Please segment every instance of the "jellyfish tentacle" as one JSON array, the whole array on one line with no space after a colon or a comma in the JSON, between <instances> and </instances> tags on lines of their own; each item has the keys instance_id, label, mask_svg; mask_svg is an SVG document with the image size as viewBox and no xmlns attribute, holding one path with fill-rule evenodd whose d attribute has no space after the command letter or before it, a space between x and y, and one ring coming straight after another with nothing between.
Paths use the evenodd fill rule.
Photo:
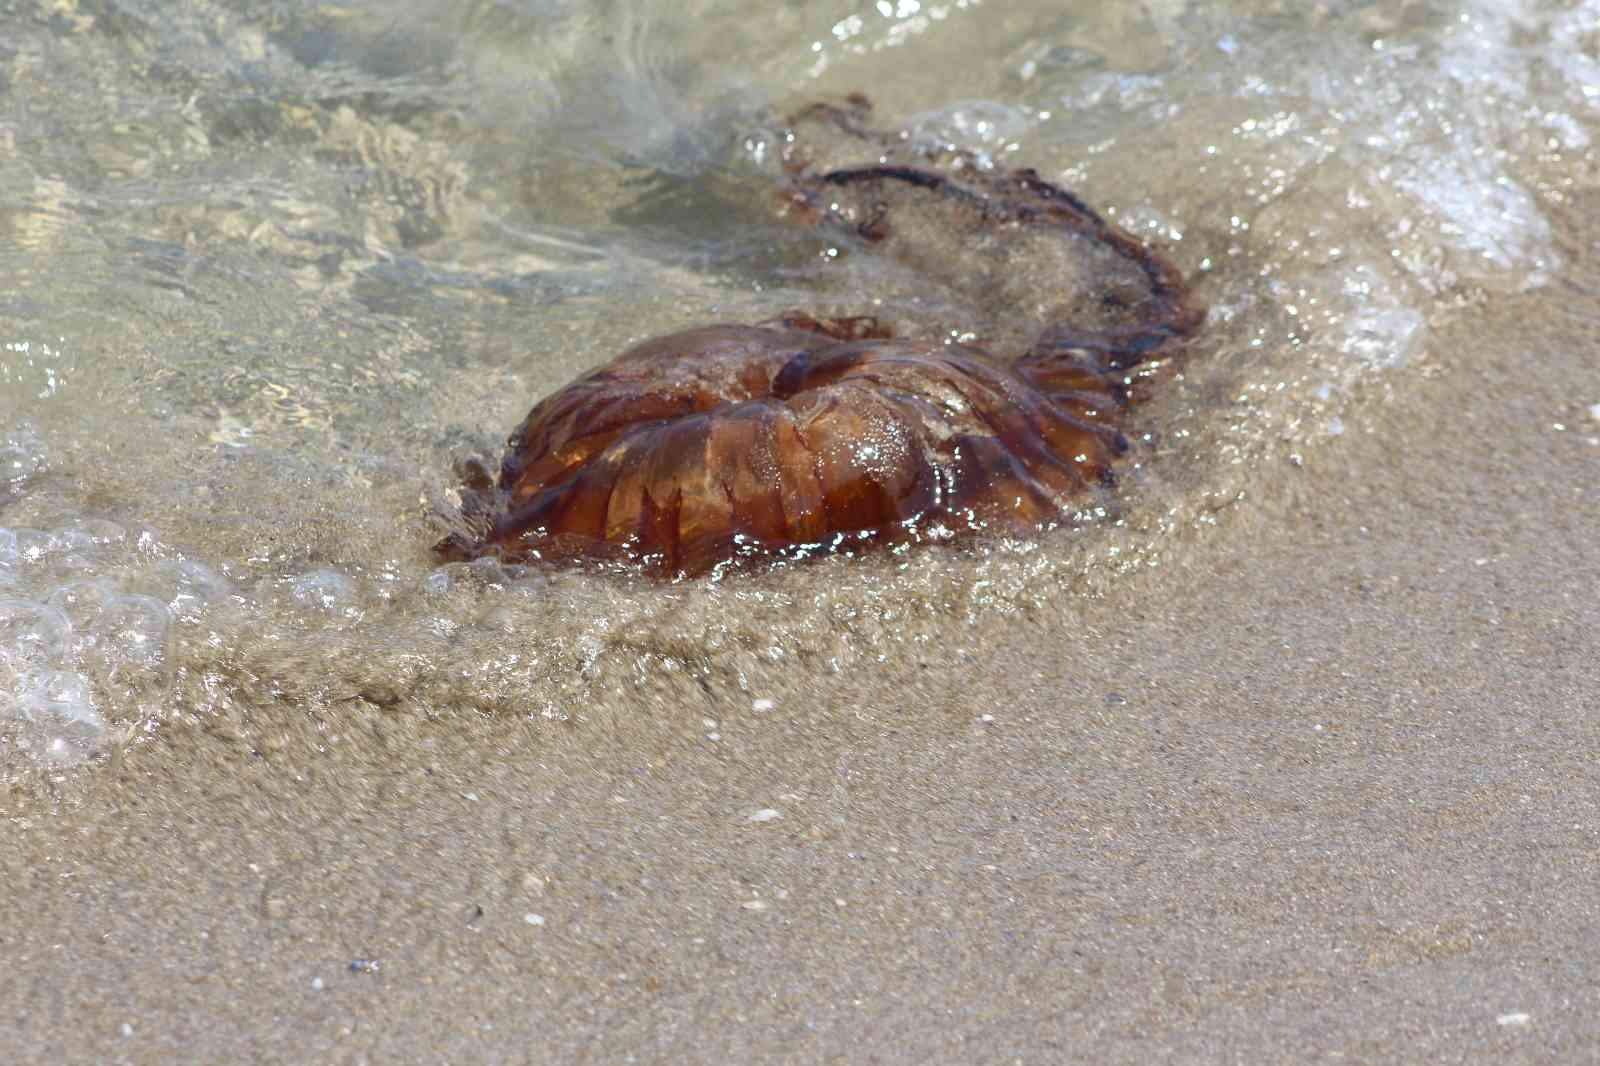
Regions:
<instances>
[{"instance_id":1,"label":"jellyfish tentacle","mask_svg":"<svg viewBox=\"0 0 1600 1066\"><path fill-rule=\"evenodd\" d=\"M1193 332L1204 315L1192 302L1177 268L1139 241L1111 225L1076 196L1041 179L1032 171L1016 171L991 182L993 195L983 196L945 174L904 165L880 165L833 170L801 181L803 187L847 186L884 181L902 183L973 208L990 226L1005 222L1036 228L1058 227L1104 245L1137 268L1148 282L1150 311L1145 321L1111 330L1088 331L1069 323L1051 323L1019 363L1025 367L1047 365L1063 351L1096 353L1109 369L1125 369L1149 358L1162 345ZM883 221L876 215L856 227L877 226Z\"/></svg>"}]
</instances>

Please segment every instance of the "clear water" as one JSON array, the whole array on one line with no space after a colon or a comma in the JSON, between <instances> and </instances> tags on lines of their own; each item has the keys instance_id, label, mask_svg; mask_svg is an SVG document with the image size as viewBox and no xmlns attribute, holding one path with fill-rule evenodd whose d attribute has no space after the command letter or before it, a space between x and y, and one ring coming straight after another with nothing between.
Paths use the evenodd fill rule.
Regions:
<instances>
[{"instance_id":1,"label":"clear water","mask_svg":"<svg viewBox=\"0 0 1600 1066\"><path fill-rule=\"evenodd\" d=\"M1273 495L1375 402L1405 403L1410 382L1450 357L1429 347L1436 326L1465 307L1552 280L1564 262L1549 220L1578 176L1591 173L1600 81L1600 2L1369 3L840 0L785 4L601 2L269 3L25 0L0 6L0 777L70 766L184 723L223 724L249 744L287 715L327 724L355 705L403 715L447 709L573 722L708 678L758 691L770 672L866 669L881 659L947 654L981 620L1026 613L1068 632L1073 600L1202 546L1229 511ZM916 282L866 255L829 259L815 235L788 229L772 212L770 146L785 109L858 89L874 99L879 123L975 149L996 165L1031 165L1166 249L1193 276L1212 317L1182 376L1151 405L1120 490L1098 521L1031 542L817 563L762 575L660 586L622 575L522 572L491 563L438 568L428 554L461 457L490 456L535 399L637 339L708 320L757 320L789 307L913 317L928 303Z\"/></svg>"}]
</instances>

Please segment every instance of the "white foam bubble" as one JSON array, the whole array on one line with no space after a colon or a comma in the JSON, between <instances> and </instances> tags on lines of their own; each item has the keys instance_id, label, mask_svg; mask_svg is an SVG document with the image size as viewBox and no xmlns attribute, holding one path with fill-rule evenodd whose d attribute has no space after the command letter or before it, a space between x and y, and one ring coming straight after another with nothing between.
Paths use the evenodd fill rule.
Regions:
<instances>
[{"instance_id":1,"label":"white foam bubble","mask_svg":"<svg viewBox=\"0 0 1600 1066\"><path fill-rule=\"evenodd\" d=\"M1456 271L1482 281L1505 277L1518 267L1541 267L1553 257L1553 238L1548 224L1528 189L1496 169L1476 152L1457 151L1448 153L1428 152L1412 172L1395 175L1394 184L1417 199L1440 221L1439 234L1454 247L1470 254L1455 265ZM1522 279L1526 283L1538 283L1541 273Z\"/></svg>"},{"instance_id":2,"label":"white foam bubble","mask_svg":"<svg viewBox=\"0 0 1600 1066\"><path fill-rule=\"evenodd\" d=\"M175 620L193 621L207 608L227 599L235 593L234 583L205 564L189 559L164 560L153 570L159 596Z\"/></svg>"},{"instance_id":3,"label":"white foam bubble","mask_svg":"<svg viewBox=\"0 0 1600 1066\"><path fill-rule=\"evenodd\" d=\"M15 563L19 566L35 566L46 562L51 556L59 553L63 547L51 534L38 530L26 528L14 528L10 530L15 554Z\"/></svg>"},{"instance_id":4,"label":"white foam bubble","mask_svg":"<svg viewBox=\"0 0 1600 1066\"><path fill-rule=\"evenodd\" d=\"M56 606L25 599L0 599L0 661L17 670L42 667L61 661L68 652L72 629L68 616Z\"/></svg>"},{"instance_id":5,"label":"white foam bubble","mask_svg":"<svg viewBox=\"0 0 1600 1066\"><path fill-rule=\"evenodd\" d=\"M66 542L87 549L99 549L119 547L127 542L127 531L118 523L103 519L85 518L77 520L64 530L58 532L57 536Z\"/></svg>"},{"instance_id":6,"label":"white foam bubble","mask_svg":"<svg viewBox=\"0 0 1600 1066\"><path fill-rule=\"evenodd\" d=\"M292 579L289 586L291 595L299 602L309 607L345 617L355 618L360 615L357 583L348 575L330 568L324 568L302 574Z\"/></svg>"},{"instance_id":7,"label":"white foam bubble","mask_svg":"<svg viewBox=\"0 0 1600 1066\"><path fill-rule=\"evenodd\" d=\"M19 675L14 684L13 693L22 721L17 731L16 743L40 761L55 765L70 765L93 755L102 742L106 725L95 705L88 680L80 673L68 670L46 670Z\"/></svg>"},{"instance_id":8,"label":"white foam bubble","mask_svg":"<svg viewBox=\"0 0 1600 1066\"><path fill-rule=\"evenodd\" d=\"M1423 315L1413 307L1389 307L1358 310L1351 313L1341 322L1343 335L1340 350L1373 368L1393 368L1403 366L1410 360L1424 331Z\"/></svg>"},{"instance_id":9,"label":"white foam bubble","mask_svg":"<svg viewBox=\"0 0 1600 1066\"><path fill-rule=\"evenodd\" d=\"M94 620L84 628L85 635L94 642L92 653L85 655L85 661L103 666L108 681L128 684L159 685L164 682L169 664L168 636L171 616L166 606L154 597L134 594L112 596L101 608Z\"/></svg>"}]
</instances>

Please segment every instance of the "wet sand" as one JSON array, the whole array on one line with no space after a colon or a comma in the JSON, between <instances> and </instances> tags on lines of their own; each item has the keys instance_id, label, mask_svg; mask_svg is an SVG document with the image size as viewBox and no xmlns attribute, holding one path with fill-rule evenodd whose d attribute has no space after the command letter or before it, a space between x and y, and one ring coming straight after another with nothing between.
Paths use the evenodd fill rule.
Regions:
<instances>
[{"instance_id":1,"label":"wet sand","mask_svg":"<svg viewBox=\"0 0 1600 1066\"><path fill-rule=\"evenodd\" d=\"M1348 432L1292 470L1262 472L1272 492L1242 504L1164 569L1116 582L1106 598L978 624L967 650L813 676L791 669L749 681L773 706L718 688L646 689L625 721L603 715L559 733L522 731L501 720L373 715L319 753L285 722L285 747L258 756L225 734L181 729L67 785L58 802L20 788L8 796L0 841L3 1056L8 1061L978 1062L1577 1061L1600 1049L1600 773L1600 426L1586 412L1600 397L1592 290L1557 286L1462 317L1431 344L1433 369L1359 405Z\"/></svg>"}]
</instances>

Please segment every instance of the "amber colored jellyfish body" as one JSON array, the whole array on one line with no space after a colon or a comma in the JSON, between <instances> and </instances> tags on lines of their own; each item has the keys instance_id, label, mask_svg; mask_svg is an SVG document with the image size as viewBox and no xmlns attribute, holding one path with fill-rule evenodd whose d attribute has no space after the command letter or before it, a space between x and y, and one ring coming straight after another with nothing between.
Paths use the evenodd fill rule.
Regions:
<instances>
[{"instance_id":1,"label":"amber colored jellyfish body","mask_svg":"<svg viewBox=\"0 0 1600 1066\"><path fill-rule=\"evenodd\" d=\"M1090 485L1109 479L1112 460L1127 447L1118 427L1129 405L1129 370L1199 323L1174 269L1065 192L1024 171L989 179L981 196L942 173L910 167L878 166L799 177L803 196L850 186L912 188L920 195L973 201L986 226L1053 228L1096 242L1137 267L1149 289L1139 321L1093 332L1052 325L1021 358L1005 360L975 346L894 338L872 318L821 319L797 312L760 325L712 325L645 341L539 402L511 438L489 511L473 534L457 533L436 546L443 559L493 554L516 560L628 559L664 575L697 575L745 558L802 556L986 531L1026 535L1059 518ZM881 212L854 224L868 242L882 238L888 221Z\"/></svg>"}]
</instances>

